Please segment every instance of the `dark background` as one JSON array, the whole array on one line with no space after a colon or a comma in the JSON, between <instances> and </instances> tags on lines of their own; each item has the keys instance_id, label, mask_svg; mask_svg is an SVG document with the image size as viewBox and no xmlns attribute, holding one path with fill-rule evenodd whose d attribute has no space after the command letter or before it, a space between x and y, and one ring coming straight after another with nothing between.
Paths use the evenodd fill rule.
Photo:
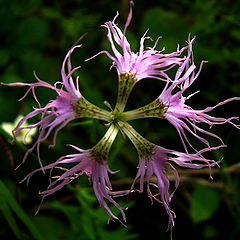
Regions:
<instances>
[{"instance_id":1,"label":"dark background","mask_svg":"<svg viewBox=\"0 0 240 240\"><path fill-rule=\"evenodd\" d=\"M106 99L114 107L117 91L117 76L115 68L110 71L111 62L104 54L88 62L83 61L103 49L110 50L105 28L99 28L104 22L112 20L118 10L120 15L116 22L123 27L128 14L129 4L127 0L118 1L106 0L93 1L75 0L46 1L42 0L0 1L0 81L8 83L13 82L34 82L33 70L43 80L52 84L60 79L60 70L62 61L66 53L84 33L88 33L81 42L83 46L75 51L72 58L73 65L83 67L76 72L80 79L80 91L88 100L101 107L107 109L103 103ZM0 156L1 160L0 177L0 239L43 239L47 240L64 239L125 239L170 239L170 232L166 232L168 219L163 206L155 202L152 206L146 193L130 195L117 200L122 206L127 207L127 228L115 221L107 225L107 214L98 205L91 187L85 175L52 196L45 199L38 215L34 216L41 200L37 193L48 186L48 174L37 173L28 185L17 183L30 171L39 167L35 154L30 155L25 164L15 172L13 168L20 163L27 146L18 142L10 144L11 137L1 127L0 138ZM139 41L144 32L149 29L148 35L154 40L162 36L157 48L166 47L166 53L174 51L179 43L180 47L184 46L189 34L196 37L194 45L194 57L197 67L202 60L207 60L199 77L188 93L201 91L186 103L195 109L202 109L208 106L213 106L224 99L240 95L240 2L215 0L143 1L136 0L132 22L127 31L127 35L133 51L138 51ZM181 183L172 200L171 205L177 216L173 230L173 239L217 239L240 240L239 152L240 132L232 126L225 125L214 127L210 130L220 136L229 147L212 153L209 157L218 160L222 159L221 168L213 170L213 182L210 178L208 169L195 171L178 168L181 179ZM71 123L59 133L56 147L48 149L51 137L41 145L41 157L44 164L53 162L60 156L75 152L65 144L71 143L85 149L93 147L103 135L106 129L104 123L87 119ZM135 175L138 161L136 153L130 142L119 134L110 153L109 165L112 170L120 170L120 173L111 177L114 189L128 189ZM149 140L163 147L183 151L182 145L175 129L162 119L145 119L130 122L138 131ZM28 114L36 104L30 95L21 102L17 102L27 89L0 86L0 122L12 122L20 114ZM126 109L132 109L148 103L159 95L164 84L156 80L144 79L138 83L131 94ZM212 115L224 117L239 116L239 102L232 102L213 111ZM40 88L37 93L42 106L55 97L53 92ZM212 146L219 144L216 140L209 138ZM154 46L149 39L145 45ZM197 142L189 136L190 140L197 146Z\"/></svg>"}]
</instances>

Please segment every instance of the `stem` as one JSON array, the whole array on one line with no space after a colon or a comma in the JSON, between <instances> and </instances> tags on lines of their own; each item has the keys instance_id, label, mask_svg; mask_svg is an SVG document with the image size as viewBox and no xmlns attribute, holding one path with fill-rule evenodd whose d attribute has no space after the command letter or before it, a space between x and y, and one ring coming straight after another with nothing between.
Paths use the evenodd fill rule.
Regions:
<instances>
[{"instance_id":1,"label":"stem","mask_svg":"<svg viewBox=\"0 0 240 240\"><path fill-rule=\"evenodd\" d=\"M123 113L125 117L126 121L143 118L148 118L152 117L157 118L164 118L164 114L166 111L166 104L165 106L163 102L161 102L159 98L157 98L152 102L144 106L134 110L128 111Z\"/></svg>"},{"instance_id":2,"label":"stem","mask_svg":"<svg viewBox=\"0 0 240 240\"><path fill-rule=\"evenodd\" d=\"M95 105L86 100L86 99L82 97L73 105L74 109L74 110L79 118L85 117L89 118L93 118L101 120L108 121L111 119L111 114L110 112L98 107Z\"/></svg>"},{"instance_id":3,"label":"stem","mask_svg":"<svg viewBox=\"0 0 240 240\"><path fill-rule=\"evenodd\" d=\"M127 73L119 75L118 86L118 93L117 102L115 108L115 110L117 110L120 112L122 112L124 109L127 102L129 96L134 86L137 81L134 77L134 75L132 74Z\"/></svg>"}]
</instances>

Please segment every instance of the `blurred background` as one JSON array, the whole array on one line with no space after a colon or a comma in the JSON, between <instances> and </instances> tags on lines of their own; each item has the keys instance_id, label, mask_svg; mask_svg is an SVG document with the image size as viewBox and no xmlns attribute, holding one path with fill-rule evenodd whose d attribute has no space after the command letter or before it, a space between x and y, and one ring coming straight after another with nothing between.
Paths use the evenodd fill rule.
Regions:
<instances>
[{"instance_id":1,"label":"blurred background","mask_svg":"<svg viewBox=\"0 0 240 240\"><path fill-rule=\"evenodd\" d=\"M35 152L29 156L25 164L15 171L15 167L20 164L25 151L31 144L24 146L20 138L12 145L9 129L13 128L17 117L29 113L36 104L31 94L21 102L17 100L24 95L26 88L19 88L0 86L0 93L0 156L1 160L0 177L0 239L35 239L39 240L76 239L82 240L139 239L170 239L170 232L166 232L167 228L168 218L163 206L155 202L152 204L146 193L136 193L116 200L127 209L127 228L116 222L107 223L107 214L99 206L86 175L82 176L57 193L45 199L38 214L34 215L41 201L39 191L45 190L49 183L48 174L36 173L27 187L25 183L19 184L26 174L39 167ZM111 0L88 1L80 0L0 0L0 81L8 83L13 82L34 82L33 70L35 70L39 78L52 84L60 79L60 69L64 56L83 34L88 33L80 42L84 45L75 51L72 58L73 66L83 66L76 74L80 79L80 91L88 100L101 107L107 109L103 102L107 100L114 108L117 92L117 76L115 68L110 71L111 62L104 54L88 62L83 61L104 49L110 50L106 35L106 29L100 27L105 21L111 21L118 10L120 14L117 20L119 26L123 27L128 14L129 6L128 0L115 1ZM202 109L208 106L213 106L224 99L240 95L240 2L223 0L181 0L172 1L154 0L142 1L136 0L132 22L127 31L127 35L133 51L138 51L139 41L146 29L153 40L162 35L157 48L166 47L165 54L174 51L178 45L184 46L189 34L196 37L194 45L194 58L198 67L202 59L206 61L199 77L188 93L201 91L189 100L187 104L196 109ZM213 182L209 176L209 169L195 171L177 168L182 179L170 205L177 216L173 230L173 239L213 240L217 239L240 240L240 209L239 174L240 170L239 157L240 132L232 126L227 125L214 127L210 130L220 136L229 147L212 153L209 157L218 160L222 159L221 168L212 170ZM84 149L92 148L104 134L106 127L102 121L83 119L71 123L58 134L56 148L47 148L53 138L47 139L41 146L41 159L44 164L54 162L58 157L75 152L65 144L73 144ZM128 189L136 173L138 160L136 151L129 141L119 134L110 153L109 165L112 170L121 170L118 174L111 176L114 189ZM164 120L156 119L145 119L130 122L145 138L163 147L183 151L183 147L174 128ZM129 110L146 104L158 97L165 84L156 80L146 79L138 83L131 94L127 106ZM233 102L214 111L211 115L224 117L239 116L239 102ZM42 106L55 97L54 93L45 89L37 89L37 95ZM209 138L212 146L219 144L216 140ZM174 187L173 176L169 175L172 190ZM153 46L154 42L148 40L145 45ZM113 207L113 213L120 214Z\"/></svg>"}]
</instances>

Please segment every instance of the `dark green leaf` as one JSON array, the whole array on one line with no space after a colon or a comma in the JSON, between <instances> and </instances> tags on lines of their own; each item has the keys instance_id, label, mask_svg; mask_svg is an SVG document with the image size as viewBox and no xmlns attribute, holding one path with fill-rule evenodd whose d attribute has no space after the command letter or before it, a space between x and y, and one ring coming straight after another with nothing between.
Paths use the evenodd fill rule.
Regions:
<instances>
[{"instance_id":1,"label":"dark green leaf","mask_svg":"<svg viewBox=\"0 0 240 240\"><path fill-rule=\"evenodd\" d=\"M11 209L26 226L34 238L34 239L39 240L43 240L43 239L38 231L36 227L28 216L24 211L19 205L8 190L2 181L0 181L0 191L2 196L8 205Z\"/></svg>"},{"instance_id":2,"label":"dark green leaf","mask_svg":"<svg viewBox=\"0 0 240 240\"><path fill-rule=\"evenodd\" d=\"M217 209L219 205L219 196L217 191L209 187L203 186L198 186L193 193L190 209L190 213L192 218L194 222L199 222L204 221L210 218L214 213Z\"/></svg>"}]
</instances>

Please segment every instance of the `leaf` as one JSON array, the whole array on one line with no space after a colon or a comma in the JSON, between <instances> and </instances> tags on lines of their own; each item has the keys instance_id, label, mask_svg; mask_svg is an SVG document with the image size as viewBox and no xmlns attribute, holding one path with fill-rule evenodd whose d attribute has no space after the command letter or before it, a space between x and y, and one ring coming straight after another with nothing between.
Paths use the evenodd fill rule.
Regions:
<instances>
[{"instance_id":1,"label":"leaf","mask_svg":"<svg viewBox=\"0 0 240 240\"><path fill-rule=\"evenodd\" d=\"M91 214L90 215L88 210L89 209L84 209L84 212L80 211L83 209L81 207L77 206L64 204L59 202L52 202L51 206L61 211L68 219L71 225L72 232L75 233L81 232L82 236L86 235L88 240L92 240L96 239L96 237L94 231L93 220L91 219L94 219Z\"/></svg>"},{"instance_id":2,"label":"leaf","mask_svg":"<svg viewBox=\"0 0 240 240\"><path fill-rule=\"evenodd\" d=\"M7 64L9 60L10 56L9 57L9 52L5 49L0 49L0 57L1 55L0 61L0 65L1 67Z\"/></svg>"},{"instance_id":3,"label":"leaf","mask_svg":"<svg viewBox=\"0 0 240 240\"><path fill-rule=\"evenodd\" d=\"M79 202L80 203L82 204L86 202L89 204L87 205L93 204L97 201L95 196L93 194L89 194L92 193L92 188L77 188L77 198ZM82 201L83 199L83 203Z\"/></svg>"},{"instance_id":4,"label":"leaf","mask_svg":"<svg viewBox=\"0 0 240 240\"><path fill-rule=\"evenodd\" d=\"M25 225L28 229L33 237L38 240L43 240L43 239L38 231L36 227L28 216L24 211L19 205L8 190L7 188L1 180L0 181L0 190L1 196L4 200L6 203L11 209L19 218ZM12 226L15 227L15 231L16 231L16 227L13 222L10 216L10 219L8 214L9 221L11 221Z\"/></svg>"},{"instance_id":5,"label":"leaf","mask_svg":"<svg viewBox=\"0 0 240 240\"><path fill-rule=\"evenodd\" d=\"M1 195L0 200L0 208L11 229L13 230L13 232L18 239L22 239L22 236L20 231L17 225L13 215L12 214L9 208L9 207L6 202Z\"/></svg>"},{"instance_id":6,"label":"leaf","mask_svg":"<svg viewBox=\"0 0 240 240\"><path fill-rule=\"evenodd\" d=\"M89 213L84 212L81 216L81 221L85 223L83 224L82 225L83 229L86 234L87 235L89 240L95 240L96 238L95 228L94 227L91 215L87 214Z\"/></svg>"},{"instance_id":7,"label":"leaf","mask_svg":"<svg viewBox=\"0 0 240 240\"><path fill-rule=\"evenodd\" d=\"M17 29L16 27L15 37L18 37L18 44L29 47L29 45L39 46L38 47L38 48L44 45L45 44L47 35L48 35L49 29L48 23L43 19L34 16L30 16L32 17L25 18L21 21L18 24Z\"/></svg>"},{"instance_id":8,"label":"leaf","mask_svg":"<svg viewBox=\"0 0 240 240\"><path fill-rule=\"evenodd\" d=\"M35 216L33 220L35 224L41 232L44 238L44 240L53 240L68 239L67 237L70 232L71 232L69 227L64 220L66 219L62 218L59 218L59 216L54 217L49 214L47 215L39 215Z\"/></svg>"},{"instance_id":9,"label":"leaf","mask_svg":"<svg viewBox=\"0 0 240 240\"><path fill-rule=\"evenodd\" d=\"M51 205L52 207L61 211L68 219L71 225L71 229L74 231L77 231L79 228L80 227L78 222L80 217L80 211L79 207L73 205L65 204L59 203L61 202L54 201Z\"/></svg>"},{"instance_id":10,"label":"leaf","mask_svg":"<svg viewBox=\"0 0 240 240\"><path fill-rule=\"evenodd\" d=\"M0 126L0 134L5 137L8 141L10 141L14 138ZM13 143L20 149L23 151L27 151L27 148L22 142L16 141ZM34 153L30 153L31 157L35 159L36 160L38 160L36 155Z\"/></svg>"},{"instance_id":11,"label":"leaf","mask_svg":"<svg viewBox=\"0 0 240 240\"><path fill-rule=\"evenodd\" d=\"M190 214L192 218L193 221L197 223L208 219L212 216L217 209L219 205L219 197L218 192L211 188L204 186L198 186L193 193L190 209Z\"/></svg>"}]
</instances>

